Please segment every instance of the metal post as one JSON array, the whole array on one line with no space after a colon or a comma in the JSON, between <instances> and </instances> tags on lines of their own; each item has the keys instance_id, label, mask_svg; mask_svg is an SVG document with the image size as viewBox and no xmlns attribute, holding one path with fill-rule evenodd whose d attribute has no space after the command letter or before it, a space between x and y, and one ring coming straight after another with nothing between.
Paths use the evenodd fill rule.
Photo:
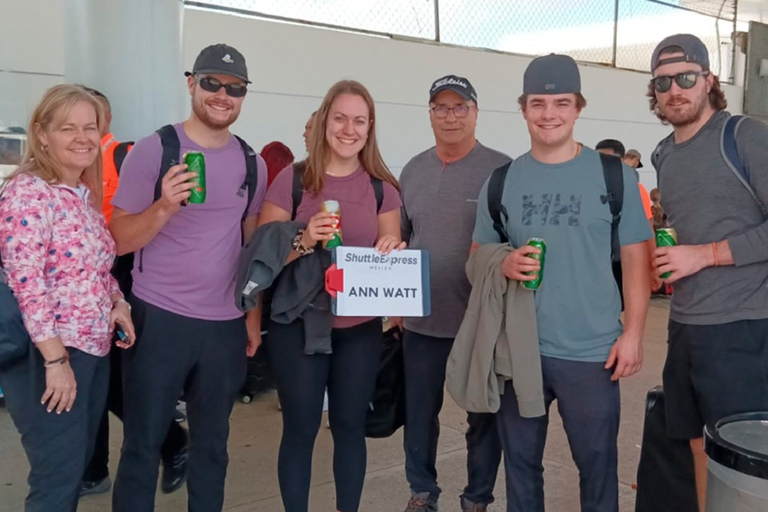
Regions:
<instances>
[{"instance_id":1,"label":"metal post","mask_svg":"<svg viewBox=\"0 0 768 512\"><path fill-rule=\"evenodd\" d=\"M440 29L439 6L439 0L434 0L434 6L435 28L435 41L440 42Z\"/></svg>"},{"instance_id":2,"label":"metal post","mask_svg":"<svg viewBox=\"0 0 768 512\"><path fill-rule=\"evenodd\" d=\"M611 63L612 67L616 67L617 61L617 49L618 41L617 43L618 33L619 9L619 0L615 0L614 19L613 45L612 52L612 58Z\"/></svg>"},{"instance_id":3,"label":"metal post","mask_svg":"<svg viewBox=\"0 0 768 512\"><path fill-rule=\"evenodd\" d=\"M733 27L731 36L732 46L732 57L730 73L730 83L736 85L737 82L736 77L736 61L738 54L739 46L736 42L735 36L737 32L738 8L738 0L734 0Z\"/></svg>"}]
</instances>

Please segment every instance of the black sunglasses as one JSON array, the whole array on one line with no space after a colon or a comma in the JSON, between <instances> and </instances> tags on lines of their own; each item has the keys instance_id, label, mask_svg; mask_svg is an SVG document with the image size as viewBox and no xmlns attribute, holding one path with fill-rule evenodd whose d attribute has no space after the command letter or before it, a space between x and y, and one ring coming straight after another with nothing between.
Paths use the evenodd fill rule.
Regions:
<instances>
[{"instance_id":1,"label":"black sunglasses","mask_svg":"<svg viewBox=\"0 0 768 512\"><path fill-rule=\"evenodd\" d=\"M224 84L213 77L205 76L199 79L199 84L203 90L213 93L218 92L223 87L228 96L237 98L244 97L247 92L247 84L232 83Z\"/></svg>"},{"instance_id":2,"label":"black sunglasses","mask_svg":"<svg viewBox=\"0 0 768 512\"><path fill-rule=\"evenodd\" d=\"M682 89L689 89L695 86L698 76L707 76L709 71L690 71L671 75L667 75L655 77L650 81L653 83L655 91L663 93L668 92L671 88L673 80Z\"/></svg>"}]
</instances>

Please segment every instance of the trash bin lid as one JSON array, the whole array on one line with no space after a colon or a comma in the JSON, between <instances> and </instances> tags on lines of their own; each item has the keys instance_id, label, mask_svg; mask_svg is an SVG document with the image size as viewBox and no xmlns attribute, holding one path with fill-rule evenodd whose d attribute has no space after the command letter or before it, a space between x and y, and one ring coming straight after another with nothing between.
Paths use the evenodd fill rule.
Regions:
<instances>
[{"instance_id":1,"label":"trash bin lid","mask_svg":"<svg viewBox=\"0 0 768 512\"><path fill-rule=\"evenodd\" d=\"M768 480L768 411L763 412L745 413L727 417L717 422L714 427L707 425L704 430L705 444L705 450L709 458L727 468L755 477Z\"/></svg>"}]
</instances>

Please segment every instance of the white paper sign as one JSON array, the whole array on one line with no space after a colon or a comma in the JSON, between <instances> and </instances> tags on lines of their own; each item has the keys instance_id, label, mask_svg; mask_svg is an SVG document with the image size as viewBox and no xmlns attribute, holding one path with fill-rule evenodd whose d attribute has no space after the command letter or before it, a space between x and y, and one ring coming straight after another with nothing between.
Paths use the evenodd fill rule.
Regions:
<instances>
[{"instance_id":1,"label":"white paper sign","mask_svg":"<svg viewBox=\"0 0 768 512\"><path fill-rule=\"evenodd\" d=\"M343 283L334 300L334 314L338 316L429 316L431 307L429 280L429 256L427 251L417 250L394 251L386 256L371 248L338 247L333 250L336 272L341 272ZM328 283L333 283L334 279L329 275Z\"/></svg>"}]
</instances>

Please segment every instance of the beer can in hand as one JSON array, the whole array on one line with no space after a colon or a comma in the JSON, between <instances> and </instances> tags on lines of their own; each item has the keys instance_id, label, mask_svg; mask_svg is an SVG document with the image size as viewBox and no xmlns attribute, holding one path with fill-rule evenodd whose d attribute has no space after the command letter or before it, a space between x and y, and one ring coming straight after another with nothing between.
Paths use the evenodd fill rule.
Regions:
<instances>
[{"instance_id":1,"label":"beer can in hand","mask_svg":"<svg viewBox=\"0 0 768 512\"><path fill-rule=\"evenodd\" d=\"M326 200L321 203L321 211L327 212L333 214L333 219L331 227L337 228L331 239L323 241L323 247L328 250L343 245L342 240L340 208L339 202L334 200Z\"/></svg>"},{"instance_id":2,"label":"beer can in hand","mask_svg":"<svg viewBox=\"0 0 768 512\"><path fill-rule=\"evenodd\" d=\"M190 191L189 203L194 204L203 204L206 199L206 174L205 159L203 153L199 152L187 152L184 157L184 162L188 167L188 172L194 172L197 176L189 181L194 181L198 184Z\"/></svg>"},{"instance_id":3,"label":"beer can in hand","mask_svg":"<svg viewBox=\"0 0 768 512\"><path fill-rule=\"evenodd\" d=\"M669 247L676 246L678 242L677 234L675 229L671 228L664 228L662 229L657 229L655 232L655 239L657 247ZM671 272L667 272L659 276L663 279L670 278Z\"/></svg>"},{"instance_id":4,"label":"beer can in hand","mask_svg":"<svg viewBox=\"0 0 768 512\"><path fill-rule=\"evenodd\" d=\"M538 272L529 272L525 275L537 275L536 279L529 281L522 281L523 288L524 287L531 290L536 290L540 288L542 282L544 270L546 253L546 244L544 240L540 238L530 238L527 243L527 245L537 248L541 251L539 254L535 254L531 253L526 256L540 262L541 267Z\"/></svg>"}]
</instances>

